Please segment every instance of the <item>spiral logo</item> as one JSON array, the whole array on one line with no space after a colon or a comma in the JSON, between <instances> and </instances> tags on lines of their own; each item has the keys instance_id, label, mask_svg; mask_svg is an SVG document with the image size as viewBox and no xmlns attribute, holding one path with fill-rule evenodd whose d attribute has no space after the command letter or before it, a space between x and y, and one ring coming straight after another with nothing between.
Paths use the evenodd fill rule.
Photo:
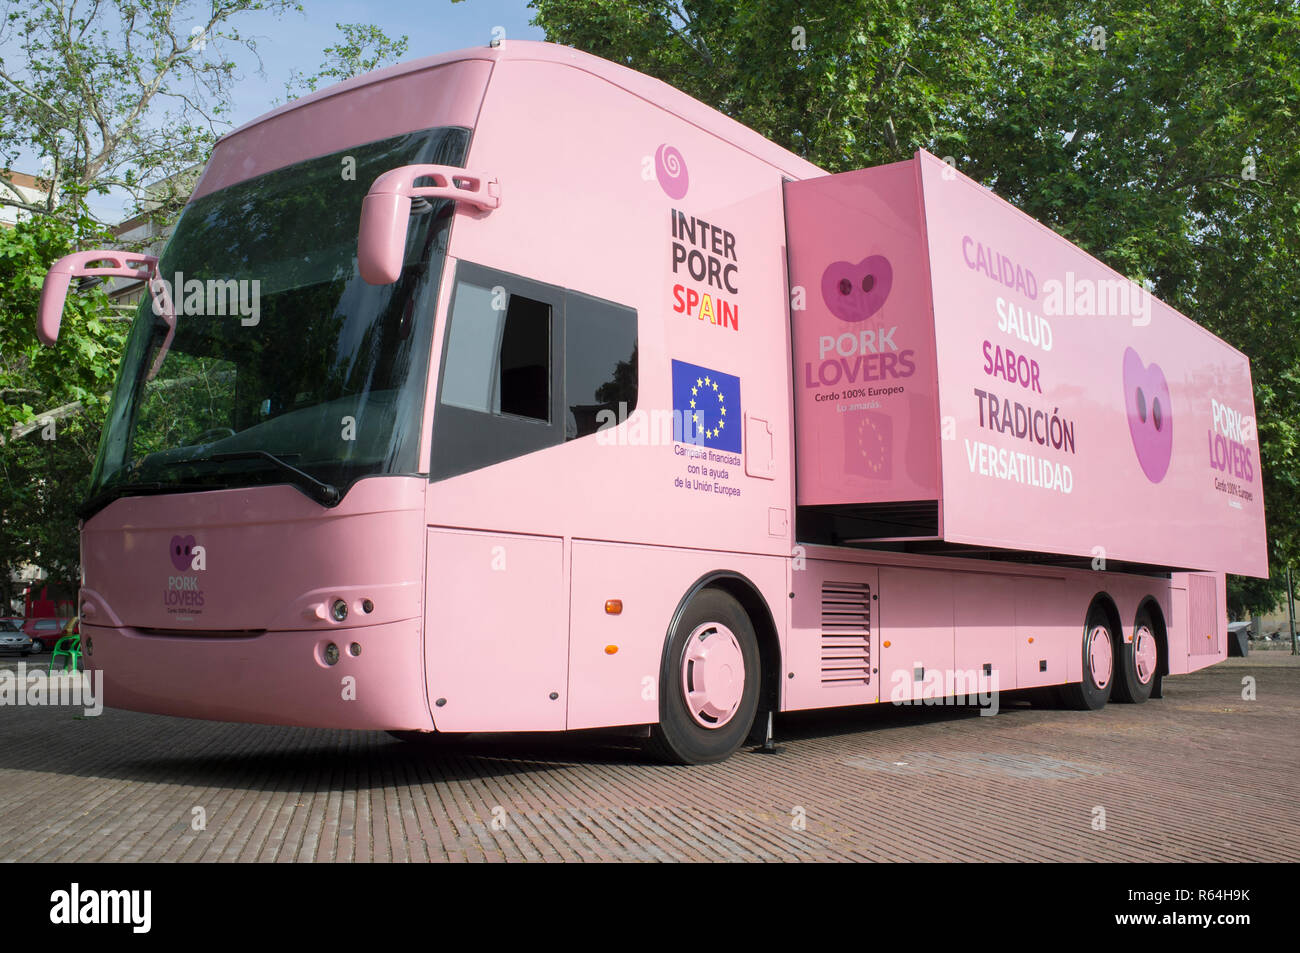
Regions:
<instances>
[{"instance_id":1,"label":"spiral logo","mask_svg":"<svg viewBox=\"0 0 1300 953\"><path fill-rule=\"evenodd\" d=\"M685 162L681 154L675 147L662 143L656 152L655 159L656 174L660 186L669 197L675 200L680 200L687 194L689 179Z\"/></svg>"}]
</instances>

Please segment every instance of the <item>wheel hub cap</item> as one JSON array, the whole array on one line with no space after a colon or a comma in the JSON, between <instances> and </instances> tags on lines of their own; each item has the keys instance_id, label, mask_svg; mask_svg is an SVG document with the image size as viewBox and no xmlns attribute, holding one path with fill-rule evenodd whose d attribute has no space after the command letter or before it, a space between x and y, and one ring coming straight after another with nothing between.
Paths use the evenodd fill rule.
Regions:
<instances>
[{"instance_id":1,"label":"wheel hub cap","mask_svg":"<svg viewBox=\"0 0 1300 953\"><path fill-rule=\"evenodd\" d=\"M1154 674L1157 661L1157 652L1156 641L1149 627L1143 626L1137 630L1134 640L1134 656L1137 679L1144 685L1150 682Z\"/></svg>"},{"instance_id":2,"label":"wheel hub cap","mask_svg":"<svg viewBox=\"0 0 1300 953\"><path fill-rule=\"evenodd\" d=\"M718 728L727 725L739 707L744 690L745 676L744 658L738 640L727 627L717 623L706 623L696 628L687 640L682 660L681 683L687 709L696 722L706 728Z\"/></svg>"},{"instance_id":3,"label":"wheel hub cap","mask_svg":"<svg viewBox=\"0 0 1300 953\"><path fill-rule=\"evenodd\" d=\"M1090 632L1088 655L1091 679L1098 689L1104 688L1109 682L1111 676L1113 660L1113 651L1109 632L1105 627L1097 626Z\"/></svg>"}]
</instances>

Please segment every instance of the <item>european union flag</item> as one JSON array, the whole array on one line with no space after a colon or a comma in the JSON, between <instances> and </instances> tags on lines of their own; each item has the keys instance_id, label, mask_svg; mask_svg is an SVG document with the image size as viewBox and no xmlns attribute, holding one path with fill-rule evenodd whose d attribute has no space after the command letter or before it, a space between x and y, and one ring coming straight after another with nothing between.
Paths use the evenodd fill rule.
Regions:
<instances>
[{"instance_id":1,"label":"european union flag","mask_svg":"<svg viewBox=\"0 0 1300 953\"><path fill-rule=\"evenodd\" d=\"M673 359L672 364L672 389L675 420L675 437L678 441L735 453L742 451L742 415L739 377Z\"/></svg>"}]
</instances>

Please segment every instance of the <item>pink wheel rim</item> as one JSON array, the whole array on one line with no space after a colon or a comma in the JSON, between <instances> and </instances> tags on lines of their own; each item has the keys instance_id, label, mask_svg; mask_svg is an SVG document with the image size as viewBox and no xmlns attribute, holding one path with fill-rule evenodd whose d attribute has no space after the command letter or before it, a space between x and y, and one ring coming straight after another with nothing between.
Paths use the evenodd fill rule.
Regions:
<instances>
[{"instance_id":1,"label":"pink wheel rim","mask_svg":"<svg viewBox=\"0 0 1300 953\"><path fill-rule=\"evenodd\" d=\"M1109 632L1103 625L1092 628L1088 638L1088 654L1090 674L1095 686L1099 689L1105 688L1111 677L1113 662L1113 650Z\"/></svg>"},{"instance_id":2,"label":"pink wheel rim","mask_svg":"<svg viewBox=\"0 0 1300 953\"><path fill-rule=\"evenodd\" d=\"M1146 626L1140 626L1135 634L1134 643L1134 657L1136 673L1139 682L1144 685L1150 682L1154 675L1158 656L1156 641L1152 631Z\"/></svg>"},{"instance_id":3,"label":"pink wheel rim","mask_svg":"<svg viewBox=\"0 0 1300 953\"><path fill-rule=\"evenodd\" d=\"M683 697L688 711L695 722L705 728L714 729L725 726L739 708L745 686L745 664L740 645L734 634L725 626L711 622L698 626L688 638L682 657L681 680Z\"/></svg>"}]
</instances>

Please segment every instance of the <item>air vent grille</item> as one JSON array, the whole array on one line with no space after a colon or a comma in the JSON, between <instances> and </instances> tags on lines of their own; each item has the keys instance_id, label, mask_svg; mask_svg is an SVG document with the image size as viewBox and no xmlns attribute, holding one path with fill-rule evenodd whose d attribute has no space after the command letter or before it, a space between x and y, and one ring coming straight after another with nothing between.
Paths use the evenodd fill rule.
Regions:
<instances>
[{"instance_id":1,"label":"air vent grille","mask_svg":"<svg viewBox=\"0 0 1300 953\"><path fill-rule=\"evenodd\" d=\"M863 583L825 581L822 585L821 598L821 681L823 685L866 685L871 683L871 586Z\"/></svg>"}]
</instances>

